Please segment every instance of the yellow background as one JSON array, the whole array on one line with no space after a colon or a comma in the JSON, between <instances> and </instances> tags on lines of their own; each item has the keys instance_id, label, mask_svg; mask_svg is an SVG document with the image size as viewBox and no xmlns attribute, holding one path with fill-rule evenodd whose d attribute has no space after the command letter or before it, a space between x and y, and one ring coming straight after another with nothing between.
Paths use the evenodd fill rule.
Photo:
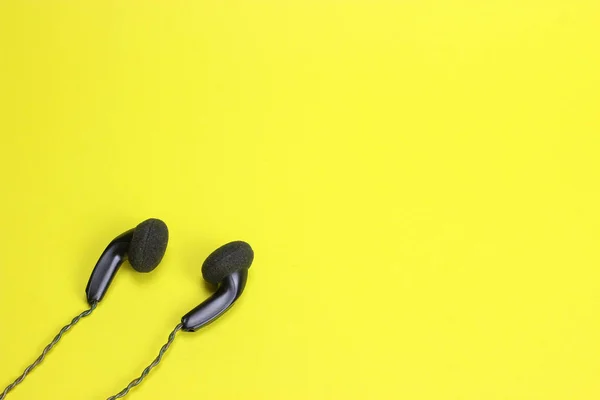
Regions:
<instances>
[{"instance_id":1,"label":"yellow background","mask_svg":"<svg viewBox=\"0 0 600 400\"><path fill-rule=\"evenodd\" d=\"M44 363L8 399L103 399L123 388L153 358L180 317L210 294L199 273L203 260L215 247L238 238L251 242L257 254L243 298L223 319L196 334L183 333L147 382L131 394L130 399L326 399L587 400L600 398L600 113L600 3L596 1L509 0L471 1L412 0L177 1L3 1L0 5L0 374L3 388L34 359L61 326L86 307L84 289L91 270L108 241L148 217L162 217L170 227L171 238L166 257L154 273L142 276L125 265L95 313L70 332Z\"/></svg>"}]
</instances>

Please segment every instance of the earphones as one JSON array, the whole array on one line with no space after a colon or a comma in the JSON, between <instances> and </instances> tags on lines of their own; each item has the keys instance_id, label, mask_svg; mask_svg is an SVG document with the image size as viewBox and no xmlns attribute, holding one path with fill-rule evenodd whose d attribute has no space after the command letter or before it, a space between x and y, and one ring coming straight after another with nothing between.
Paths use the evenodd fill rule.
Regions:
<instances>
[{"instance_id":1,"label":"earphones","mask_svg":"<svg viewBox=\"0 0 600 400\"><path fill-rule=\"evenodd\" d=\"M89 308L77 316L68 324L64 326L36 360L0 394L0 400L4 399L8 393L24 380L27 375L43 361L50 350L58 343L65 333L78 323L81 319L91 314L105 295L120 267L127 259L136 272L148 273L154 270L162 261L168 244L169 234L166 224L161 220L152 218L142 222L134 228L119 235L108 244L96 264L88 281L85 292ZM248 276L248 271L254 259L254 252L248 243L241 241L234 241L222 246L209 255L202 266L202 274L205 280L214 286L216 290L210 297L184 315L169 336L167 343L161 348L158 355L139 377L130 382L121 392L107 399L111 400L121 398L128 394L130 390L141 383L155 366L160 362L179 331L194 332L211 323L223 314L239 299L245 288Z\"/></svg>"}]
</instances>

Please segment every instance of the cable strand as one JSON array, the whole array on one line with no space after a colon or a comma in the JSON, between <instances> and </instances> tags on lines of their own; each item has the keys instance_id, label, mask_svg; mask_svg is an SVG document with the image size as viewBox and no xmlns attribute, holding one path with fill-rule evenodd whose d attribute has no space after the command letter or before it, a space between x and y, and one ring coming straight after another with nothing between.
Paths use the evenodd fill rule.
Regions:
<instances>
[{"instance_id":1,"label":"cable strand","mask_svg":"<svg viewBox=\"0 0 600 400\"><path fill-rule=\"evenodd\" d=\"M143 380L147 377L151 370L159 364L163 357L166 352L169 348L173 342L178 331L182 329L183 326L180 322L169 335L168 340L161 348L157 357L153 360L151 364L145 368L139 377L133 380L120 392L108 398L107 400L114 400L119 399L124 397L136 386L142 383Z\"/></svg>"},{"instance_id":2,"label":"cable strand","mask_svg":"<svg viewBox=\"0 0 600 400\"><path fill-rule=\"evenodd\" d=\"M0 400L5 399L9 392L22 382L30 372L40 364L44 360L46 356L61 339L65 333L78 323L81 319L90 315L97 305L97 302L93 302L90 306L90 308L84 311L73 319L69 324L65 325L49 344L44 349L39 357L30 365L26 368L22 374L9 385L6 387L0 396Z\"/></svg>"}]
</instances>

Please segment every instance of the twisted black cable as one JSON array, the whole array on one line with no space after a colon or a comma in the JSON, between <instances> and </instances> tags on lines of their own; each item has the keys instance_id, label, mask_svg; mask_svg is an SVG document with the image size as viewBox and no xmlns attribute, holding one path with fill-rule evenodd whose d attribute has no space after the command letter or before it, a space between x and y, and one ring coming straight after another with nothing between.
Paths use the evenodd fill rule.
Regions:
<instances>
[{"instance_id":1,"label":"twisted black cable","mask_svg":"<svg viewBox=\"0 0 600 400\"><path fill-rule=\"evenodd\" d=\"M140 376L129 383L125 389L115 395L111 396L106 400L114 400L122 398L128 394L130 390L141 383L147 376L153 368L157 366L162 359L164 355L174 340L177 332L182 329L183 325L179 323L170 334L167 342L161 348L158 355L152 362L149 366L145 368Z\"/></svg>"},{"instance_id":2,"label":"twisted black cable","mask_svg":"<svg viewBox=\"0 0 600 400\"><path fill-rule=\"evenodd\" d=\"M93 302L90 307L90 308L84 311L73 319L70 323L63 327L50 343L45 347L41 355L30 365L23 372L16 380L6 387L0 396L0 400L4 400L8 393L24 380L27 375L42 362L50 350L58 343L65 333L69 330L83 318L91 314L97 305L97 302Z\"/></svg>"}]
</instances>

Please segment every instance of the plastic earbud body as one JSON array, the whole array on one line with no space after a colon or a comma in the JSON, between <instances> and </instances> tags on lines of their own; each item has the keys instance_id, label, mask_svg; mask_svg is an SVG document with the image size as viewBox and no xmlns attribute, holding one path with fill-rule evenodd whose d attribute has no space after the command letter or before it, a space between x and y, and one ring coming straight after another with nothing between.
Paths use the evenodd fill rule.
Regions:
<instances>
[{"instance_id":1,"label":"plastic earbud body","mask_svg":"<svg viewBox=\"0 0 600 400\"><path fill-rule=\"evenodd\" d=\"M115 275L124 261L128 259L133 269L138 272L145 273L150 272L156 268L165 254L168 242L168 229L164 221L154 218L150 218L137 225L134 229L128 230L111 241L100 257L89 279L86 289L87 300L90 305L100 302L106 293Z\"/></svg>"},{"instance_id":2,"label":"plastic earbud body","mask_svg":"<svg viewBox=\"0 0 600 400\"><path fill-rule=\"evenodd\" d=\"M245 287L248 275L248 268L243 268L234 272L227 276L220 282L216 291L213 295L185 315L182 319L183 331L193 332L211 323L228 310L241 295Z\"/></svg>"},{"instance_id":3,"label":"plastic earbud body","mask_svg":"<svg viewBox=\"0 0 600 400\"><path fill-rule=\"evenodd\" d=\"M86 289L87 300L90 305L94 302L99 302L103 298L115 275L119 268L126 259L129 246L133 238L134 229L131 229L112 240L101 255L89 279Z\"/></svg>"}]
</instances>

